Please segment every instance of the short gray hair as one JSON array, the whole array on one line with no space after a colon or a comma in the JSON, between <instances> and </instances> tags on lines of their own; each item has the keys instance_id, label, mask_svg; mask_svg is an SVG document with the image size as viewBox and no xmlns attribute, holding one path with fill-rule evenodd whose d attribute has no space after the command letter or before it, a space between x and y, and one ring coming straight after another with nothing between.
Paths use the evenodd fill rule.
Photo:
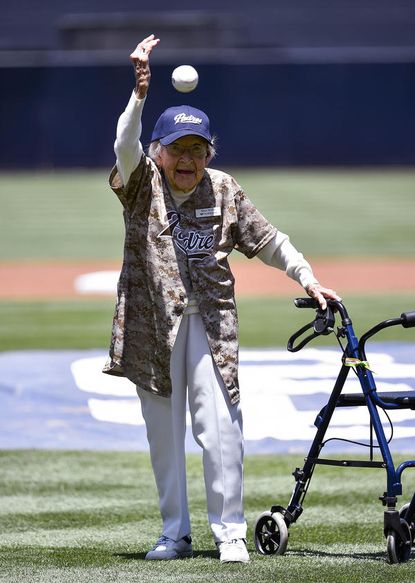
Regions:
<instances>
[{"instance_id":1,"label":"short gray hair","mask_svg":"<svg viewBox=\"0 0 415 583\"><path fill-rule=\"evenodd\" d=\"M148 148L148 156L154 161L156 161L156 158L160 156L161 150L163 146L159 140L154 140L156 141L151 142ZM215 136L212 139L212 143L207 142L207 156L211 161L216 155L216 142L217 140Z\"/></svg>"}]
</instances>

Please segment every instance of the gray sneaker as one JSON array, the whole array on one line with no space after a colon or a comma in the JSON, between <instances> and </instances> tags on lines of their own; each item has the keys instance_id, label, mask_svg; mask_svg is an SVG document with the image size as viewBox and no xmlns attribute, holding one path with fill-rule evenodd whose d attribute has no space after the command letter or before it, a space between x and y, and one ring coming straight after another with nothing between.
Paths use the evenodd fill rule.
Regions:
<instances>
[{"instance_id":1,"label":"gray sneaker","mask_svg":"<svg viewBox=\"0 0 415 583\"><path fill-rule=\"evenodd\" d=\"M246 541L243 539L233 539L231 540L218 543L217 544L220 556L221 563L228 563L233 562L244 563L248 563L250 560L246 545Z\"/></svg>"},{"instance_id":2,"label":"gray sneaker","mask_svg":"<svg viewBox=\"0 0 415 583\"><path fill-rule=\"evenodd\" d=\"M193 552L192 549L192 541L190 536L186 536L176 541L163 535L158 540L152 550L147 553L144 560L172 560L192 557Z\"/></svg>"}]
</instances>

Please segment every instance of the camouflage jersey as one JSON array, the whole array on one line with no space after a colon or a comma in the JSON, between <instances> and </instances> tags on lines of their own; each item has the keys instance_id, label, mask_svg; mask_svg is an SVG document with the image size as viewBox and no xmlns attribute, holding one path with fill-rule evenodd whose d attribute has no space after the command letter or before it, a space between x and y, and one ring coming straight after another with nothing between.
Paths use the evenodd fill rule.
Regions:
<instances>
[{"instance_id":1,"label":"camouflage jersey","mask_svg":"<svg viewBox=\"0 0 415 583\"><path fill-rule=\"evenodd\" d=\"M170 358L181 319L190 295L195 296L206 332L212 355L233 403L239 401L238 370L238 327L233 278L227 258L234 248L252 259L276 234L276 230L253 205L233 178L220 170L205 169L204 176L191 196L177 209L170 194L165 178L151 159L143 155L125 187L115 166L111 173L110 185L124 207L125 236L124 257L118 285L118 295L113 323L110 356L103 372L124 376L140 387L153 393L167 397L171 394Z\"/></svg>"}]
</instances>

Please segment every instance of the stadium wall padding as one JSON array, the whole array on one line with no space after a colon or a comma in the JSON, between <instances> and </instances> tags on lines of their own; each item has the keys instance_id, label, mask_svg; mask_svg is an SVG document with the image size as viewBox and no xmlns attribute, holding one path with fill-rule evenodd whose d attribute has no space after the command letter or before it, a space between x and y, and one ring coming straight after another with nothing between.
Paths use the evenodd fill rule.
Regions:
<instances>
[{"instance_id":1,"label":"stadium wall padding","mask_svg":"<svg viewBox=\"0 0 415 583\"><path fill-rule=\"evenodd\" d=\"M376 165L410 165L415 163L415 63L357 64L328 64L198 65L200 80L198 88L191 94L178 94L169 83L173 66L153 64L151 85L145 108L142 142L148 144L153 126L159 114L168 106L188 103L205 110L211 118L212 130L218 137L218 156L215 166ZM126 66L5 67L1 70L2 80L0 122L2 130L2 147L0 165L1 169L94 168L109 167L114 163L113 145L117 119L128 101L134 82L133 71L127 60Z\"/></svg>"}]
</instances>

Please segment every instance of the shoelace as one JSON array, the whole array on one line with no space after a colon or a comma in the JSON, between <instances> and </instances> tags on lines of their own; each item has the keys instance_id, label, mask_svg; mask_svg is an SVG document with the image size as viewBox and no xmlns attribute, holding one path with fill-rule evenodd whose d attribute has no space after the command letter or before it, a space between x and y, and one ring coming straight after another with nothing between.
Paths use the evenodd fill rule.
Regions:
<instances>
[{"instance_id":1,"label":"shoelace","mask_svg":"<svg viewBox=\"0 0 415 583\"><path fill-rule=\"evenodd\" d=\"M240 541L246 544L244 539L232 539L228 541L223 541L225 542L220 544L238 544L239 542Z\"/></svg>"},{"instance_id":2,"label":"shoelace","mask_svg":"<svg viewBox=\"0 0 415 583\"><path fill-rule=\"evenodd\" d=\"M171 540L170 538L164 535L162 535L158 540L153 548L154 549L155 549L159 546L166 543Z\"/></svg>"},{"instance_id":3,"label":"shoelace","mask_svg":"<svg viewBox=\"0 0 415 583\"><path fill-rule=\"evenodd\" d=\"M153 548L153 550L157 548L160 545L170 542L172 543L177 542L172 539L164 535L162 535L158 540ZM192 540L189 534L186 536L182 537L184 541L188 544L191 544Z\"/></svg>"}]
</instances>

